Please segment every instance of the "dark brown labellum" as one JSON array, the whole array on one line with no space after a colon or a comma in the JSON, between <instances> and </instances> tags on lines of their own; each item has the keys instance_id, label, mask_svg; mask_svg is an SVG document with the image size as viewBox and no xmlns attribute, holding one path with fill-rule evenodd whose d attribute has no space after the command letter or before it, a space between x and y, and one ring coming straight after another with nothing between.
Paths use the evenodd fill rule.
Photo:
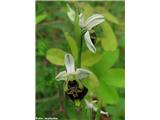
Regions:
<instances>
[{"instance_id":1,"label":"dark brown labellum","mask_svg":"<svg viewBox=\"0 0 160 120\"><path fill-rule=\"evenodd\" d=\"M73 101L77 99L82 100L86 94L87 94L88 90L84 85L83 88L80 88L79 85L81 83L79 83L75 80L71 81L68 81L68 90L64 93Z\"/></svg>"},{"instance_id":2,"label":"dark brown labellum","mask_svg":"<svg viewBox=\"0 0 160 120\"><path fill-rule=\"evenodd\" d=\"M90 31L90 37L93 44L95 45L96 41L96 33L94 31Z\"/></svg>"}]
</instances>

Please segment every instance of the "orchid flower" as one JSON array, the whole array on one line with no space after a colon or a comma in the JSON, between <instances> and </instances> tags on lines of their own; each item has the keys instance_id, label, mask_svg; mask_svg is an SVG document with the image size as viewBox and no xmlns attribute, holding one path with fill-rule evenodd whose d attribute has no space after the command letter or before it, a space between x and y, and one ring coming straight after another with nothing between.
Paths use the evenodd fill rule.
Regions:
<instances>
[{"instance_id":1,"label":"orchid flower","mask_svg":"<svg viewBox=\"0 0 160 120\"><path fill-rule=\"evenodd\" d=\"M96 101L88 102L85 98L85 102L87 106L89 109L94 109L92 110L96 112L96 111L99 109L94 106L94 103L98 102ZM108 112L103 112L105 111L100 110L100 113L104 115L108 116Z\"/></svg>"},{"instance_id":2,"label":"orchid flower","mask_svg":"<svg viewBox=\"0 0 160 120\"><path fill-rule=\"evenodd\" d=\"M82 100L86 94L87 94L88 90L81 82L80 80L81 80L88 77L91 73L91 72L85 69L81 68L75 69L74 60L73 56L70 54L65 54L64 62L66 67L66 71L63 71L59 73L56 77L57 81L62 80L66 81L64 83L64 90L66 95L73 101L74 101L76 106L80 106L80 100Z\"/></svg>"},{"instance_id":3,"label":"orchid flower","mask_svg":"<svg viewBox=\"0 0 160 120\"><path fill-rule=\"evenodd\" d=\"M61 80L81 80L88 77L91 73L90 71L82 68L79 68L75 69L74 59L72 55L70 54L65 54L65 58L64 61L66 69L66 70L59 73L56 77L56 78L58 81Z\"/></svg>"},{"instance_id":4,"label":"orchid flower","mask_svg":"<svg viewBox=\"0 0 160 120\"><path fill-rule=\"evenodd\" d=\"M81 30L85 31L84 36L85 42L89 50L94 53L96 52L96 49L91 39L90 32L92 29L93 28L98 25L102 23L102 21L103 23L105 19L103 18L105 17L99 14L94 14L91 16L85 21L82 13L80 13L79 18L79 26L83 29ZM67 14L72 23L74 22L76 13L75 12L67 3L68 10Z\"/></svg>"}]
</instances>

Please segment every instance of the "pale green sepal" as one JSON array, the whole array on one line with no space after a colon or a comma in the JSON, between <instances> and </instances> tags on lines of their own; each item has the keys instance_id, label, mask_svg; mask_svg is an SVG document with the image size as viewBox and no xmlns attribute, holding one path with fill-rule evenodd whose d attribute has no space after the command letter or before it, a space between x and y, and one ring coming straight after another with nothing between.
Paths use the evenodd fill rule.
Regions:
<instances>
[{"instance_id":1,"label":"pale green sepal","mask_svg":"<svg viewBox=\"0 0 160 120\"><path fill-rule=\"evenodd\" d=\"M89 75L92 73L90 71L82 68L78 68L76 71L77 77L77 79L81 80L82 79L89 77Z\"/></svg>"},{"instance_id":2,"label":"pale green sepal","mask_svg":"<svg viewBox=\"0 0 160 120\"><path fill-rule=\"evenodd\" d=\"M103 16L99 14L95 14L91 16L87 19L86 25L87 24L88 24L94 21L95 20L100 19L104 19L104 16Z\"/></svg>"},{"instance_id":3,"label":"pale green sepal","mask_svg":"<svg viewBox=\"0 0 160 120\"><path fill-rule=\"evenodd\" d=\"M74 22L75 18L75 11L68 5L70 4L67 4L68 10L67 14L72 23Z\"/></svg>"},{"instance_id":4,"label":"pale green sepal","mask_svg":"<svg viewBox=\"0 0 160 120\"><path fill-rule=\"evenodd\" d=\"M58 81L63 80L67 80L67 72L65 71L60 72L56 77L57 82Z\"/></svg>"},{"instance_id":5,"label":"pale green sepal","mask_svg":"<svg viewBox=\"0 0 160 120\"><path fill-rule=\"evenodd\" d=\"M85 42L89 50L94 53L96 52L96 49L94 45L91 40L90 35L88 30L84 35Z\"/></svg>"},{"instance_id":6,"label":"pale green sepal","mask_svg":"<svg viewBox=\"0 0 160 120\"><path fill-rule=\"evenodd\" d=\"M94 27L102 23L103 21L104 23L104 19L102 17L101 19L97 19L93 21L91 21L91 22L87 24L86 28L89 30L90 30Z\"/></svg>"}]
</instances>

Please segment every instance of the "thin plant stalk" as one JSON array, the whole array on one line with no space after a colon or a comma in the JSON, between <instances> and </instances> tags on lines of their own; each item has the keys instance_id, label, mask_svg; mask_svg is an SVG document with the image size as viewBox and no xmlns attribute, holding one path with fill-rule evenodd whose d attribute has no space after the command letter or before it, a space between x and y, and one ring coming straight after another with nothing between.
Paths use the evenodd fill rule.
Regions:
<instances>
[{"instance_id":1,"label":"thin plant stalk","mask_svg":"<svg viewBox=\"0 0 160 120\"><path fill-rule=\"evenodd\" d=\"M76 38L77 40L79 45L78 58L77 63L77 67L80 68L81 66L81 61L82 47L83 43L81 31L80 32L81 28L80 30L79 26L76 25L79 25L79 18L78 20L79 10L77 4L75 4L76 8L76 14L77 12L75 20L76 21L75 24L74 28L75 26ZM77 107L79 108L76 107L77 118L78 120L82 120L82 107Z\"/></svg>"},{"instance_id":2,"label":"thin plant stalk","mask_svg":"<svg viewBox=\"0 0 160 120\"><path fill-rule=\"evenodd\" d=\"M81 39L80 40L79 45L78 58L78 66L80 69L81 65L81 57L83 44L83 37L82 36L84 35L81 35Z\"/></svg>"}]
</instances>

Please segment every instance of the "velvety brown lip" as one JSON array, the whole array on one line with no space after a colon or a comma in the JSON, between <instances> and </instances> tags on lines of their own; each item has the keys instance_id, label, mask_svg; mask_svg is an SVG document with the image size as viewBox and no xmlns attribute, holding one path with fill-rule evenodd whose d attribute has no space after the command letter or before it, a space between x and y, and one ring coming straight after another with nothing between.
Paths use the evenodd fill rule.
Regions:
<instances>
[{"instance_id":1,"label":"velvety brown lip","mask_svg":"<svg viewBox=\"0 0 160 120\"><path fill-rule=\"evenodd\" d=\"M68 85L66 86L68 86L68 90L65 92L66 96L67 96L73 101L77 99L82 100L84 98L88 91L88 90L83 84L83 88L80 88L78 82L75 80L71 81L68 81Z\"/></svg>"}]
</instances>

